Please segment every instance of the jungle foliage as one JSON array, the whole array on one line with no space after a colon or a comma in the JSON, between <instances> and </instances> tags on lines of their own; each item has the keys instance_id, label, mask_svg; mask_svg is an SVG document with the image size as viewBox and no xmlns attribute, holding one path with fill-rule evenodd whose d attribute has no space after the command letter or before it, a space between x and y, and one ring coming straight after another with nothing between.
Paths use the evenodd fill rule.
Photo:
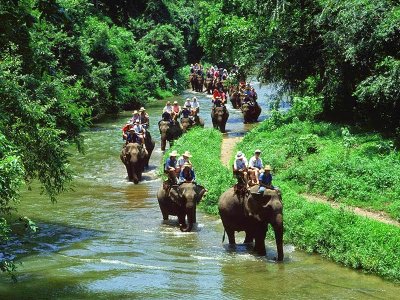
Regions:
<instances>
[{"instance_id":1,"label":"jungle foliage","mask_svg":"<svg viewBox=\"0 0 400 300\"><path fill-rule=\"evenodd\" d=\"M269 82L278 82L293 95L309 98L320 97L324 105L319 117L326 120L360 124L367 128L393 133L400 131L400 88L399 64L400 58L400 7L398 1L386 0L299 0L292 1L280 0L259 1L215 0L213 1L200 1L201 12L200 27L200 42L209 61L218 62L220 58L227 64L238 64L242 74L249 74L254 66L261 67L259 76ZM313 90L304 87L304 80L314 81Z\"/></svg>"},{"instance_id":2,"label":"jungle foliage","mask_svg":"<svg viewBox=\"0 0 400 300\"><path fill-rule=\"evenodd\" d=\"M134 6L132 1L84 0L14 0L0 2L0 199L0 244L4 244L10 229L4 217L16 206L20 188L25 184L29 185L33 180L39 180L45 194L54 202L59 193L67 189L72 176L68 163L69 155L67 148L71 143L77 144L78 150L83 151L83 140L80 134L93 120L122 109L143 106L150 98L159 98L179 92L186 83L182 69L188 59L196 59L201 53L195 42L197 35L195 7L191 1L136 1ZM8 261L12 254L1 253L0 269L7 271L14 268ZM189 57L186 49L190 49Z\"/></svg>"}]
</instances>

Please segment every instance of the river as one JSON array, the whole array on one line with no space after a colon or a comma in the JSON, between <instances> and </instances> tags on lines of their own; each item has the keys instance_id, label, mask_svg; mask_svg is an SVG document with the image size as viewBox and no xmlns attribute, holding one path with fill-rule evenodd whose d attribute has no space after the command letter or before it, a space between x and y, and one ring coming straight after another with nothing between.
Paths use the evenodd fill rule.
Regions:
<instances>
[{"instance_id":1,"label":"river","mask_svg":"<svg viewBox=\"0 0 400 300\"><path fill-rule=\"evenodd\" d=\"M151 132L157 143L150 162L150 170L144 174L144 181L137 185L127 182L125 169L118 157L122 145L120 129L129 116L128 112L121 114L119 118L105 121L94 126L90 132L85 133L87 149L85 155L75 154L70 158L75 172L74 191L67 192L60 196L54 205L36 187L23 193L19 214L29 216L38 223L40 230L28 238L12 239L9 249L18 249L18 283L13 283L5 273L0 276L0 299L207 299L399 299L400 287L375 276L369 275L337 265L317 255L307 254L290 245L284 247L285 259L283 263L276 263L271 259L275 254L274 241L268 241L267 256L262 258L253 256L244 245L238 245L236 251L229 250L222 242L223 227L218 217L205 214L198 210L197 216L198 224L192 233L181 233L175 218L164 225L155 195L160 183L156 170L160 163L161 155L157 124L164 101L149 106ZM243 125L241 114L231 109L225 138L242 135L254 125ZM210 98L197 94L201 107L201 116L205 118L207 127L211 127L210 112ZM267 109L267 99L272 92L271 87L265 86L258 90L264 116ZM178 99L182 104L185 97L195 95L188 91Z\"/></svg>"}]
</instances>

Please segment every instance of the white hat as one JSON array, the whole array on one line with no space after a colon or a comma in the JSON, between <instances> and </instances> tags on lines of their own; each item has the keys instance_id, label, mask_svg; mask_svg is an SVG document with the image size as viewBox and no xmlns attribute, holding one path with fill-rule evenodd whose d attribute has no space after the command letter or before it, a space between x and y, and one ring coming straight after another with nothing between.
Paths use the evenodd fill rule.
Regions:
<instances>
[{"instance_id":1,"label":"white hat","mask_svg":"<svg viewBox=\"0 0 400 300\"><path fill-rule=\"evenodd\" d=\"M188 167L191 168L191 164L186 162L183 164L183 169Z\"/></svg>"},{"instance_id":2,"label":"white hat","mask_svg":"<svg viewBox=\"0 0 400 300\"><path fill-rule=\"evenodd\" d=\"M269 171L273 170L272 169L270 165L265 165L264 170Z\"/></svg>"},{"instance_id":3,"label":"white hat","mask_svg":"<svg viewBox=\"0 0 400 300\"><path fill-rule=\"evenodd\" d=\"M170 154L169 156L178 156L179 155L176 150L173 150Z\"/></svg>"},{"instance_id":4,"label":"white hat","mask_svg":"<svg viewBox=\"0 0 400 300\"><path fill-rule=\"evenodd\" d=\"M178 104L178 102L176 101L174 101L173 104Z\"/></svg>"},{"instance_id":5,"label":"white hat","mask_svg":"<svg viewBox=\"0 0 400 300\"><path fill-rule=\"evenodd\" d=\"M261 153L261 150L257 149L253 152L256 153Z\"/></svg>"},{"instance_id":6,"label":"white hat","mask_svg":"<svg viewBox=\"0 0 400 300\"><path fill-rule=\"evenodd\" d=\"M142 107L138 110L141 111L145 111L145 109L146 108Z\"/></svg>"},{"instance_id":7,"label":"white hat","mask_svg":"<svg viewBox=\"0 0 400 300\"><path fill-rule=\"evenodd\" d=\"M241 151L238 151L236 155L237 160L238 159L243 158L244 155L243 154Z\"/></svg>"},{"instance_id":8,"label":"white hat","mask_svg":"<svg viewBox=\"0 0 400 300\"><path fill-rule=\"evenodd\" d=\"M189 151L185 151L182 155L191 158L189 157L193 157L192 156Z\"/></svg>"},{"instance_id":9,"label":"white hat","mask_svg":"<svg viewBox=\"0 0 400 300\"><path fill-rule=\"evenodd\" d=\"M137 114L138 112L139 111L135 110L134 109L133 114Z\"/></svg>"}]
</instances>

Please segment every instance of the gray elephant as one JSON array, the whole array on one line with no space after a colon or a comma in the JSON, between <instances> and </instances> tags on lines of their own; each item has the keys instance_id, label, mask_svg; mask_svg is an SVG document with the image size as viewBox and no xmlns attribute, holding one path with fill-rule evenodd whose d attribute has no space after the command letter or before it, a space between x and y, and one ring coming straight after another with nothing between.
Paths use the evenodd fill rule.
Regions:
<instances>
[{"instance_id":1,"label":"gray elephant","mask_svg":"<svg viewBox=\"0 0 400 300\"><path fill-rule=\"evenodd\" d=\"M181 118L181 120L180 120L183 133L185 133L191 128L195 126L205 127L204 126L204 119L203 119L196 115L194 118L194 123L188 118Z\"/></svg>"},{"instance_id":2,"label":"gray elephant","mask_svg":"<svg viewBox=\"0 0 400 300\"><path fill-rule=\"evenodd\" d=\"M170 148L172 145L174 140L178 139L182 134L183 133L181 125L176 121L172 121L162 120L158 122L161 139L161 150L165 152L166 145L167 140L170 144Z\"/></svg>"},{"instance_id":3,"label":"gray elephant","mask_svg":"<svg viewBox=\"0 0 400 300\"><path fill-rule=\"evenodd\" d=\"M235 231L245 231L246 235L244 243L251 243L255 240L254 250L260 255L266 255L265 239L269 223L273 227L275 235L278 256L276 260L282 261L284 256L283 251L283 207L280 192L275 190L266 190L261 194L257 194L259 186L255 185L248 191L244 193L235 192L233 187L224 192L220 197L218 206L221 219L229 240L229 244L235 244Z\"/></svg>"},{"instance_id":4,"label":"gray elephant","mask_svg":"<svg viewBox=\"0 0 400 300\"><path fill-rule=\"evenodd\" d=\"M178 216L178 220L180 225L180 230L184 232L189 232L191 231L196 220L196 207L206 191L203 187L194 183L182 183L179 185L175 185L169 188L167 182L164 182L157 193L157 197L162 214L164 220L168 220L169 215L173 215ZM187 226L185 220L186 216L188 221Z\"/></svg>"},{"instance_id":5,"label":"gray elephant","mask_svg":"<svg viewBox=\"0 0 400 300\"><path fill-rule=\"evenodd\" d=\"M225 132L225 128L229 115L229 113L226 107L224 106L220 107L213 107L211 111L211 115L213 126L215 129L219 129L223 134Z\"/></svg>"},{"instance_id":6,"label":"gray elephant","mask_svg":"<svg viewBox=\"0 0 400 300\"><path fill-rule=\"evenodd\" d=\"M207 92L207 94L211 94L214 89L214 82L213 78L206 78L204 82L204 86Z\"/></svg>"},{"instance_id":7,"label":"gray elephant","mask_svg":"<svg viewBox=\"0 0 400 300\"><path fill-rule=\"evenodd\" d=\"M258 101L253 101L249 102L246 102L242 103L241 109L243 114L244 122L244 123L248 123L257 122L259 116L261 112L261 108L257 102Z\"/></svg>"},{"instance_id":8,"label":"gray elephant","mask_svg":"<svg viewBox=\"0 0 400 300\"><path fill-rule=\"evenodd\" d=\"M120 157L126 168L128 175L129 181L133 181L136 184L142 180L142 173L144 169L145 164L148 153L145 148L137 143L129 143L125 146L124 146L121 152Z\"/></svg>"}]
</instances>

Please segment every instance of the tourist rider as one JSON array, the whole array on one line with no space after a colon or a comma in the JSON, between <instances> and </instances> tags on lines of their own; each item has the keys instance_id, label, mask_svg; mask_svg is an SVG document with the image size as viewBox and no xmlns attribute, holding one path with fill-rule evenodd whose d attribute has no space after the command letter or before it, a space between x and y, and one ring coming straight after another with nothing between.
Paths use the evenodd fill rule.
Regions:
<instances>
[{"instance_id":1,"label":"tourist rider","mask_svg":"<svg viewBox=\"0 0 400 300\"><path fill-rule=\"evenodd\" d=\"M134 129L133 126L129 128L126 139L126 144L131 143L136 143L137 141L137 137Z\"/></svg>"},{"instance_id":2,"label":"tourist rider","mask_svg":"<svg viewBox=\"0 0 400 300\"><path fill-rule=\"evenodd\" d=\"M172 106L170 101L167 101L167 102L164 108L163 109L163 113L166 112L170 114L171 116L172 114L172 110L173 112Z\"/></svg>"},{"instance_id":3,"label":"tourist rider","mask_svg":"<svg viewBox=\"0 0 400 300\"><path fill-rule=\"evenodd\" d=\"M146 112L145 108L143 107L141 107L139 111L140 113L140 124L146 129L148 129L149 125L149 116Z\"/></svg>"},{"instance_id":4,"label":"tourist rider","mask_svg":"<svg viewBox=\"0 0 400 300\"><path fill-rule=\"evenodd\" d=\"M145 128L141 125L139 120L136 120L135 123L132 128L134 132L136 135L138 143L142 145L145 149Z\"/></svg>"},{"instance_id":5,"label":"tourist rider","mask_svg":"<svg viewBox=\"0 0 400 300\"><path fill-rule=\"evenodd\" d=\"M189 151L185 151L182 155L178 160L177 163L177 167L179 171L181 171L184 164L187 163L191 165L192 165L190 159L192 156L190 152Z\"/></svg>"},{"instance_id":6,"label":"tourist rider","mask_svg":"<svg viewBox=\"0 0 400 300\"><path fill-rule=\"evenodd\" d=\"M193 97L192 100L191 108L192 112L192 115L195 116L199 113L199 103L196 97Z\"/></svg>"},{"instance_id":7,"label":"tourist rider","mask_svg":"<svg viewBox=\"0 0 400 300\"><path fill-rule=\"evenodd\" d=\"M183 106L185 107L189 106L190 108L192 106L191 99L190 98L186 98L186 99Z\"/></svg>"},{"instance_id":8,"label":"tourist rider","mask_svg":"<svg viewBox=\"0 0 400 300\"><path fill-rule=\"evenodd\" d=\"M189 122L192 126L194 121L192 116L191 114L192 112L190 106L191 105L186 105L188 106L184 107L181 113L182 114L182 118L188 118L189 120Z\"/></svg>"},{"instance_id":9,"label":"tourist rider","mask_svg":"<svg viewBox=\"0 0 400 300\"><path fill-rule=\"evenodd\" d=\"M236 155L235 160L233 166L233 172L236 177L237 177L238 181L241 179L245 180L244 181L243 183L247 184L247 179L248 163L246 158L244 154L240 151L238 151Z\"/></svg>"},{"instance_id":10,"label":"tourist rider","mask_svg":"<svg viewBox=\"0 0 400 300\"><path fill-rule=\"evenodd\" d=\"M270 165L266 165L264 168L264 172L259 176L259 181L260 187L258 191L258 193L262 194L266 189L277 190L277 188L272 185L272 180L271 169L272 169Z\"/></svg>"},{"instance_id":11,"label":"tourist rider","mask_svg":"<svg viewBox=\"0 0 400 300\"><path fill-rule=\"evenodd\" d=\"M132 126L132 124L130 121L126 123L122 129L122 136L123 140L126 140L128 135L129 130Z\"/></svg>"},{"instance_id":12,"label":"tourist rider","mask_svg":"<svg viewBox=\"0 0 400 300\"><path fill-rule=\"evenodd\" d=\"M177 184L177 176L178 172L176 156L177 158L178 154L176 150L175 150L171 152L165 163L164 172L169 175L168 176L170 184Z\"/></svg>"},{"instance_id":13,"label":"tourist rider","mask_svg":"<svg viewBox=\"0 0 400 300\"><path fill-rule=\"evenodd\" d=\"M181 112L181 108L178 103L177 101L174 101L172 108L172 113L171 115L173 120L176 121L179 116Z\"/></svg>"},{"instance_id":14,"label":"tourist rider","mask_svg":"<svg viewBox=\"0 0 400 300\"><path fill-rule=\"evenodd\" d=\"M195 174L191 164L187 163L185 163L182 167L182 169L179 176L179 183L183 183L185 182L190 183L194 183L195 181Z\"/></svg>"},{"instance_id":15,"label":"tourist rider","mask_svg":"<svg viewBox=\"0 0 400 300\"><path fill-rule=\"evenodd\" d=\"M138 120L139 120L140 123L140 116L138 111L136 110L134 110L132 114L132 118L130 120L132 124L135 124L137 119Z\"/></svg>"},{"instance_id":16,"label":"tourist rider","mask_svg":"<svg viewBox=\"0 0 400 300\"><path fill-rule=\"evenodd\" d=\"M251 157L249 161L249 165L248 165L250 181L251 185L259 184L259 178L260 170L264 169L263 168L263 163L261 157L260 159L261 150L257 149L254 153L254 156Z\"/></svg>"}]
</instances>

